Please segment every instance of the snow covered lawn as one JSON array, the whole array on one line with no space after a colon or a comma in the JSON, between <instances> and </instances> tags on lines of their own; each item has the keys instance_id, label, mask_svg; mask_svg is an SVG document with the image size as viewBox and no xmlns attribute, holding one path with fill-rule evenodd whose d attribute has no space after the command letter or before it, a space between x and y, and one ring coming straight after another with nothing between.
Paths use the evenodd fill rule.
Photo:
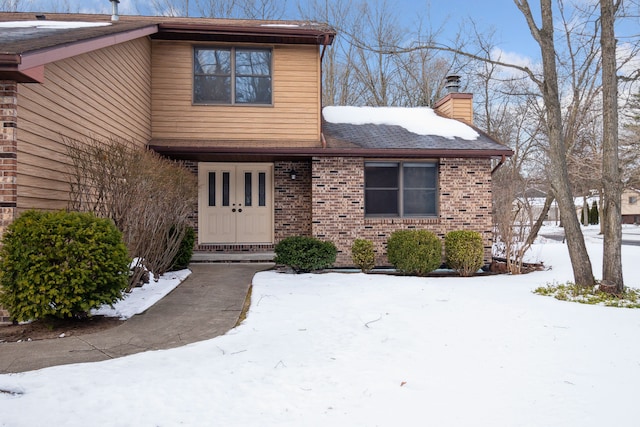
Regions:
<instances>
[{"instance_id":1,"label":"snow covered lawn","mask_svg":"<svg viewBox=\"0 0 640 427\"><path fill-rule=\"evenodd\" d=\"M54 425L59 426L410 426L637 426L640 422L636 407L640 384L640 311L563 302L531 293L536 286L570 280L571 273L565 244L549 242L536 246L531 254L553 269L521 276L491 276L471 278L404 278L392 276L336 273L297 275L263 272L255 276L252 303L247 321L224 336L172 350L149 352L104 362L56 367L0 377L0 426ZM640 247L623 246L623 262L627 284L640 286ZM601 243L589 243L596 275L600 269Z\"/></svg>"}]
</instances>

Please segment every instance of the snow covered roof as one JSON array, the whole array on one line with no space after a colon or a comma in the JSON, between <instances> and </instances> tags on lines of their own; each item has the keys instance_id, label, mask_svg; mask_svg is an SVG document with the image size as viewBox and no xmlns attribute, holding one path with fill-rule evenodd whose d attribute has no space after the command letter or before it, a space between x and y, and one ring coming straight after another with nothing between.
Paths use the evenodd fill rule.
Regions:
<instances>
[{"instance_id":1,"label":"snow covered roof","mask_svg":"<svg viewBox=\"0 0 640 427\"><path fill-rule=\"evenodd\" d=\"M430 108L370 107L331 106L323 108L323 131L329 148L349 148L445 151L474 152L489 155L511 155L511 150L478 129L457 120L443 117Z\"/></svg>"},{"instance_id":2,"label":"snow covered roof","mask_svg":"<svg viewBox=\"0 0 640 427\"><path fill-rule=\"evenodd\" d=\"M431 108L421 107L416 108L382 107L329 106L324 108L323 113L324 119L328 122L338 124L346 124L361 125L370 124L400 126L413 133L421 135L441 136L450 139L459 138L469 140L475 140L480 136L473 128L459 121L439 116Z\"/></svg>"}]
</instances>

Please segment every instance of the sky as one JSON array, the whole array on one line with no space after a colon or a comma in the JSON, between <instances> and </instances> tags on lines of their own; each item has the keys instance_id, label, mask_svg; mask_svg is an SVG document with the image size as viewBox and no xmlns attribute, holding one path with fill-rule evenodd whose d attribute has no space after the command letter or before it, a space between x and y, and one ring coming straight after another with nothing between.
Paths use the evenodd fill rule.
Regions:
<instances>
[{"instance_id":1,"label":"sky","mask_svg":"<svg viewBox=\"0 0 640 427\"><path fill-rule=\"evenodd\" d=\"M514 427L562 426L569 427L638 427L637 400L640 377L640 310L573 303L534 294L531 290L550 283L565 283L572 275L566 244L540 239L530 253L531 260L543 261L547 269L523 275L424 278L360 273L289 274L267 271L254 276L250 311L245 321L225 335L170 350L151 351L100 362L57 366L23 373L0 375L0 427L12 427L48 425L70 427L239 426L281 427L290 426L471 426ZM640 246L622 246L625 284L638 286ZM602 243L598 225L583 228L596 276L601 276ZM624 226L625 237L640 238L640 227ZM3 344L29 347L30 342L21 342ZM545 227L543 233L560 231L555 227Z\"/></svg>"},{"instance_id":2,"label":"sky","mask_svg":"<svg viewBox=\"0 0 640 427\"><path fill-rule=\"evenodd\" d=\"M526 27L526 23L511 0L484 0L480 1L458 0L437 1L433 0L385 0L392 9L399 11L398 15L409 31L417 15L424 16L428 14L434 26L439 26L447 22L447 27L457 30L461 25L465 26L464 20L472 15L481 28L496 28L496 36L504 50L511 52L518 52L523 55L527 53L533 54L534 45ZM61 11L110 13L111 7L109 0L20 0L29 10L40 11ZM120 0L119 11L123 14L151 14L151 9L145 6L151 0ZM299 18L297 10L297 0L288 0L287 5L288 12L284 19L294 19ZM195 1L191 0L192 10Z\"/></svg>"}]
</instances>

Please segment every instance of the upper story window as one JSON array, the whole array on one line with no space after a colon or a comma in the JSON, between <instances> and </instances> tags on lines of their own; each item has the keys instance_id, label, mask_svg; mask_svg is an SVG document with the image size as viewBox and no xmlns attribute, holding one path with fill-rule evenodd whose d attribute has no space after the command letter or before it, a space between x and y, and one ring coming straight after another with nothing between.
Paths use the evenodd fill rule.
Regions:
<instances>
[{"instance_id":1,"label":"upper story window","mask_svg":"<svg viewBox=\"0 0 640 427\"><path fill-rule=\"evenodd\" d=\"M638 200L637 196L629 196L629 204L636 204Z\"/></svg>"},{"instance_id":2,"label":"upper story window","mask_svg":"<svg viewBox=\"0 0 640 427\"><path fill-rule=\"evenodd\" d=\"M204 48L200 47L194 49L194 66L193 95L194 103L199 104L272 104L272 49L237 48L229 47Z\"/></svg>"},{"instance_id":3,"label":"upper story window","mask_svg":"<svg viewBox=\"0 0 640 427\"><path fill-rule=\"evenodd\" d=\"M371 217L432 217L437 215L437 164L433 162L365 162L365 215Z\"/></svg>"}]
</instances>

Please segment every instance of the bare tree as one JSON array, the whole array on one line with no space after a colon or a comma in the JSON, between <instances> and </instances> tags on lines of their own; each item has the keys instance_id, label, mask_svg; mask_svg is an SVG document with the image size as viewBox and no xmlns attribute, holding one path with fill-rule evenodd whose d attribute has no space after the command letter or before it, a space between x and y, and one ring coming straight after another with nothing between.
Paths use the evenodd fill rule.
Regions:
<instances>
[{"instance_id":1,"label":"bare tree","mask_svg":"<svg viewBox=\"0 0 640 427\"><path fill-rule=\"evenodd\" d=\"M189 0L150 0L150 6L156 15L167 16L172 16L176 17L180 16L189 17Z\"/></svg>"},{"instance_id":2,"label":"bare tree","mask_svg":"<svg viewBox=\"0 0 640 427\"><path fill-rule=\"evenodd\" d=\"M619 169L618 146L618 92L616 58L616 43L614 31L615 14L622 0L600 0L601 38L603 101L603 160L602 165L603 185L605 197L603 205L604 243L603 254L603 275L602 286L603 290L618 294L623 292L624 288L621 257L621 203L622 183Z\"/></svg>"},{"instance_id":3,"label":"bare tree","mask_svg":"<svg viewBox=\"0 0 640 427\"><path fill-rule=\"evenodd\" d=\"M0 11L5 12L16 12L22 10L30 5L31 1L27 0L28 1L20 0L0 0Z\"/></svg>"},{"instance_id":4,"label":"bare tree","mask_svg":"<svg viewBox=\"0 0 640 427\"><path fill-rule=\"evenodd\" d=\"M282 19L286 9L287 0L281 0L277 1L271 0L240 0L241 8L244 17L251 19L272 20Z\"/></svg>"},{"instance_id":5,"label":"bare tree","mask_svg":"<svg viewBox=\"0 0 640 427\"><path fill-rule=\"evenodd\" d=\"M236 6L236 0L196 0L196 6L201 16L213 18L230 18L234 17Z\"/></svg>"},{"instance_id":6,"label":"bare tree","mask_svg":"<svg viewBox=\"0 0 640 427\"><path fill-rule=\"evenodd\" d=\"M595 285L592 268L578 219L575 212L575 207L568 174L565 166L567 161L565 138L562 119L562 111L558 81L554 35L554 29L553 10L551 0L540 0L542 27L537 25L527 0L514 0L516 5L526 19L528 26L533 37L540 47L543 69L543 78L532 77L541 90L546 112L546 122L550 153L550 174L553 191L558 204L565 231L574 277L576 284L583 286L591 286Z\"/></svg>"}]
</instances>

